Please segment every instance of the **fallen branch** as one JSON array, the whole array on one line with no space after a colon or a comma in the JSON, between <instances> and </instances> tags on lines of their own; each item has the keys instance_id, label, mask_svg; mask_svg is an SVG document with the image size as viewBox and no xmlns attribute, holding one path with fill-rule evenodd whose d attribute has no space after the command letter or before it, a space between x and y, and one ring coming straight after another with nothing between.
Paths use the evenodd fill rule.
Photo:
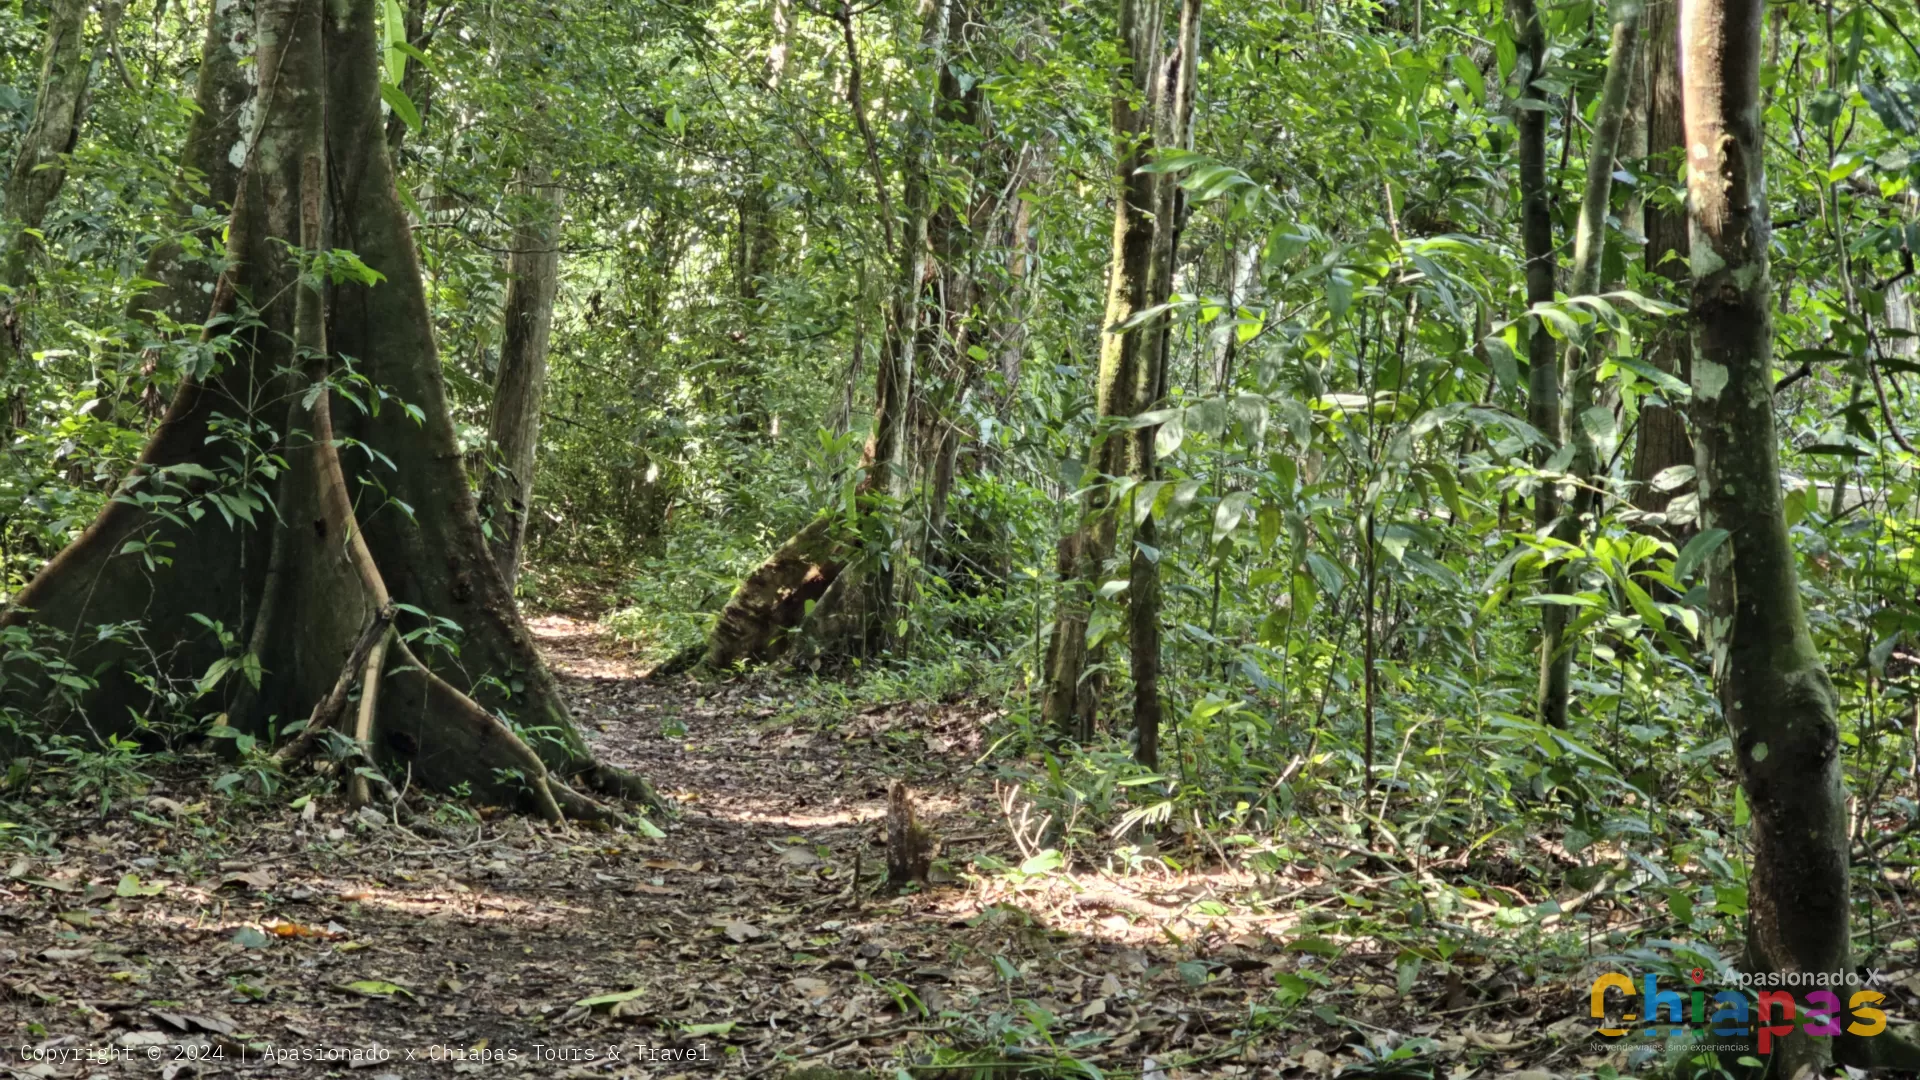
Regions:
<instances>
[{"instance_id":1,"label":"fallen branch","mask_svg":"<svg viewBox=\"0 0 1920 1080\"><path fill-rule=\"evenodd\" d=\"M371 743L380 686L388 644L394 637L390 627L387 632L380 636L366 657L361 694L353 739L363 755L371 761ZM357 807L366 805L369 800L365 771L356 769L349 786L351 804Z\"/></svg>"},{"instance_id":2,"label":"fallen branch","mask_svg":"<svg viewBox=\"0 0 1920 1080\"><path fill-rule=\"evenodd\" d=\"M1541 920L1541 927L1550 926L1565 918L1576 914L1593 901L1612 892L1622 877L1621 871L1617 869L1606 871L1593 887L1564 902L1560 903L1558 912L1549 914Z\"/></svg>"}]
</instances>

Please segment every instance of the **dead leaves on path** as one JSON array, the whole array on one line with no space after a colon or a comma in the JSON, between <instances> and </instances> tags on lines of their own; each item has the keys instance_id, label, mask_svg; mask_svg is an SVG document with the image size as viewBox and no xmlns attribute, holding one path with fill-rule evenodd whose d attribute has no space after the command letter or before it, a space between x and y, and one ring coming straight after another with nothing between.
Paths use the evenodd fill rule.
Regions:
<instances>
[{"instance_id":1,"label":"dead leaves on path","mask_svg":"<svg viewBox=\"0 0 1920 1080\"><path fill-rule=\"evenodd\" d=\"M0 999L53 1040L194 1039L250 1044L482 1048L489 1054L538 1043L705 1048L715 1059L691 1075L779 1074L782 1055L835 1069L896 1064L981 1037L1032 1050L1052 1040L1098 1068L1179 1080L1201 1074L1318 1077L1390 1054L1393 1039L1430 1036L1446 1069L1472 1058L1488 1077L1536 1059L1539 1019L1502 1000L1455 1022L1431 1014L1449 1003L1449 987L1431 973L1403 987L1391 952L1373 955L1326 923L1281 926L1296 904L1337 908L1346 902L1334 874L1301 867L1269 909L1254 910L1251 882L1199 874L1114 876L1045 872L1017 886L988 873L967 886L885 895L881 825L889 783L906 773L949 842L954 869L988 847L1018 864L983 776L965 772L983 727L980 707L891 703L842 716L838 727L814 729L796 720L772 682L687 689L606 678L565 680L599 730L595 752L683 796L684 813L663 838L554 832L513 817L450 825L463 839L433 844L351 813L329 794L242 815L184 773L120 821L78 815L61 825L57 851L10 862L0 884ZM1293 1027L1246 1038L1250 1019L1307 970L1326 978L1286 1012ZM1493 964L1475 960L1460 993L1494 983ZM1174 1067L1190 1053L1215 1054L1201 1070Z\"/></svg>"}]
</instances>

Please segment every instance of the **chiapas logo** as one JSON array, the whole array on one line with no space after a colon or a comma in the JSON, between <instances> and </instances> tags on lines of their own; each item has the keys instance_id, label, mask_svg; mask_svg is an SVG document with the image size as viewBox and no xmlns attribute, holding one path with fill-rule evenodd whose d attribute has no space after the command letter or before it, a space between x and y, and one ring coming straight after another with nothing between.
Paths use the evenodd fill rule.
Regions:
<instances>
[{"instance_id":1,"label":"chiapas logo","mask_svg":"<svg viewBox=\"0 0 1920 1080\"><path fill-rule=\"evenodd\" d=\"M1791 1034L1797 1026L1809 1037L1835 1037L1845 1032L1861 1037L1878 1035L1886 1029L1886 1014L1875 1006L1885 1000L1883 993L1870 989L1851 989L1873 980L1854 973L1789 972L1760 975L1732 974L1726 977L1731 986L1716 992L1699 986L1708 978L1704 969L1694 968L1688 975L1696 987L1686 992L1660 989L1655 973L1642 974L1639 986L1626 974L1606 973L1593 980L1590 992L1590 1015L1602 1023L1597 1035L1614 1040L1636 1033L1648 1037L1692 1036L1757 1037L1757 1050L1770 1054L1775 1040ZM1607 1026L1608 991L1618 991L1616 1002L1631 1005L1630 999L1639 995L1641 1010L1622 1015L1624 1025L1645 1021L1637 1031L1627 1026ZM1804 991L1761 988L1793 986L1816 987ZM1844 1012L1839 991L1850 992Z\"/></svg>"}]
</instances>

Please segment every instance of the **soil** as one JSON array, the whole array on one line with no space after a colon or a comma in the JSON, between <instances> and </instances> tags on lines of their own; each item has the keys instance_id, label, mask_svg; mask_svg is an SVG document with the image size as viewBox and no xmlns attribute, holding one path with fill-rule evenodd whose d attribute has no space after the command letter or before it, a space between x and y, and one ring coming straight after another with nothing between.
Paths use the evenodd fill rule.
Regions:
<instances>
[{"instance_id":1,"label":"soil","mask_svg":"<svg viewBox=\"0 0 1920 1080\"><path fill-rule=\"evenodd\" d=\"M660 836L548 826L506 813L439 806L437 836L421 836L370 810L351 811L328 783L309 777L270 793L216 792L208 761L186 762L150 780L143 795L58 821L0 869L0 1073L37 1077L186 1076L783 1076L800 1069L914 1069L914 1075L949 1075L961 1056L1035 1066L1072 1059L1106 1072L1150 1076L1325 1076L1424 1035L1417 1075L1445 1076L1470 1059L1497 1070L1568 1053L1573 1042L1541 1033L1585 1021L1580 991L1532 992L1491 958L1469 958L1404 979L1406 956L1359 941L1340 945L1337 963L1313 920L1334 918L1355 886L1316 861L1262 876L1223 870L1196 834L1163 831L1164 852L1119 849L1108 866L1057 867L1045 841L1059 830L984 753L993 715L984 703L891 702L822 715L792 706L791 685L770 677L721 685L650 681L588 623L547 615L533 624L599 756L648 776L679 808ZM901 894L884 888L886 794L901 779L943 845L931 881ZM1336 872L1369 878L1357 854Z\"/></svg>"}]
</instances>

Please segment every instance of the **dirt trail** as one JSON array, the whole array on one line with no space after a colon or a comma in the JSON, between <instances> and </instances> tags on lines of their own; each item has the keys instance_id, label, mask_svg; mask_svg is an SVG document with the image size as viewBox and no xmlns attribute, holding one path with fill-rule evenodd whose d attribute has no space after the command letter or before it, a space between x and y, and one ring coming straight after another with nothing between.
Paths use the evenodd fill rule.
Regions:
<instances>
[{"instance_id":1,"label":"dirt trail","mask_svg":"<svg viewBox=\"0 0 1920 1080\"><path fill-rule=\"evenodd\" d=\"M449 1074L623 1076L783 1075L783 1055L844 1069L924 1056L940 1045L1084 1043L1077 1056L1125 1069L1166 1048L1214 1048L1249 1065L1277 1052L1232 1037L1271 980L1266 961L1236 962L1230 922L1191 937L1192 924L1162 921L1196 895L1191 880L1167 908L1109 883L941 886L903 897L871 893L885 869L880 837L888 784L906 778L954 858L989 849L1018 864L986 773L976 769L981 708L909 704L871 709L824 728L786 710L777 680L713 686L647 684L585 624L550 615L533 623L600 755L649 776L681 809L661 839L576 829L561 833L513 816L446 824L451 840L424 841L324 794L296 807L288 791L253 798L248 809L210 791L206 762L159 779L141 800L63 823L55 843L7 862L0 893L0 1071L37 1077L291 1075L435 1077Z\"/></svg>"}]
</instances>

